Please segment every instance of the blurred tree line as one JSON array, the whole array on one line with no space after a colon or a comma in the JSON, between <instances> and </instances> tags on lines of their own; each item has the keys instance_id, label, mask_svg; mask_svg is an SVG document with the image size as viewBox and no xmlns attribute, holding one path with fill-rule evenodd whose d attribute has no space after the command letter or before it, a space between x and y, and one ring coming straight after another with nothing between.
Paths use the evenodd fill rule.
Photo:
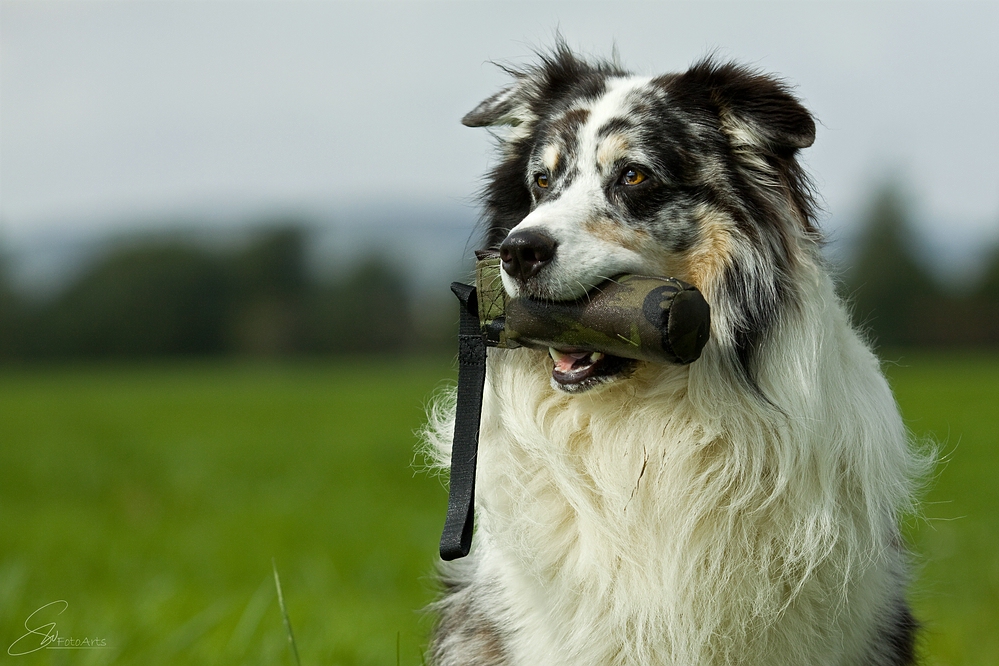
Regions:
<instances>
[{"instance_id":1,"label":"blurred tree line","mask_svg":"<svg viewBox=\"0 0 999 666\"><path fill-rule=\"evenodd\" d=\"M29 299L13 288L8 269L0 252L0 362L45 359L232 355L283 356L313 354L402 353L454 350L456 312L442 284L443 299L427 307L407 285L407 276L388 260L372 255L325 279L310 271L307 259L308 233L300 226L290 224L260 232L242 246L217 251L185 238L136 240L111 246L64 289L45 299ZM978 282L957 292L940 283L918 258L916 238L905 199L897 187L887 186L878 191L864 221L863 233L850 266L843 274L844 293L852 304L855 321L878 346L999 346L999 247L994 250Z\"/></svg>"},{"instance_id":2,"label":"blurred tree line","mask_svg":"<svg viewBox=\"0 0 999 666\"><path fill-rule=\"evenodd\" d=\"M994 248L987 259L984 271L973 284L956 286L941 283L918 258L916 234L903 191L896 185L887 184L876 192L863 224L859 246L844 276L847 299L852 302L855 323L880 347L940 346L999 347L999 247Z\"/></svg>"},{"instance_id":3,"label":"blurred tree line","mask_svg":"<svg viewBox=\"0 0 999 666\"><path fill-rule=\"evenodd\" d=\"M403 273L378 256L365 257L340 274L324 279L309 271L306 253L308 234L300 227L288 226L261 232L242 248L214 251L192 241L155 239L119 244L91 264L62 291L44 300L23 298L12 287L9 273L0 255L0 360L225 355L285 356L303 354L401 353L451 348L451 321L444 320L429 326L414 313L418 305Z\"/></svg>"}]
</instances>

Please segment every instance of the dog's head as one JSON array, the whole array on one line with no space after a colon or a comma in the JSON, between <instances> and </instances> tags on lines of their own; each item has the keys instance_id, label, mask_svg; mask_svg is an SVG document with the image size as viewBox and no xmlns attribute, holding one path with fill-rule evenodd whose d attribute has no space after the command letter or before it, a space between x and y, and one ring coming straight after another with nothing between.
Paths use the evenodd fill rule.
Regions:
<instances>
[{"instance_id":1,"label":"dog's head","mask_svg":"<svg viewBox=\"0 0 999 666\"><path fill-rule=\"evenodd\" d=\"M775 321L796 304L795 265L817 242L809 184L794 156L812 143L816 131L812 117L780 81L737 65L704 60L685 72L652 78L631 76L613 64L584 62L561 44L534 67L512 71L514 83L481 103L462 120L467 126L509 127L499 136L501 160L490 176L485 193L489 245L501 251L504 287L510 294L557 300L576 299L609 277L624 273L675 276L696 285L712 305L712 342L729 354L750 385L754 385L754 351ZM553 350L556 386L575 392L627 373L630 364Z\"/></svg>"}]
</instances>

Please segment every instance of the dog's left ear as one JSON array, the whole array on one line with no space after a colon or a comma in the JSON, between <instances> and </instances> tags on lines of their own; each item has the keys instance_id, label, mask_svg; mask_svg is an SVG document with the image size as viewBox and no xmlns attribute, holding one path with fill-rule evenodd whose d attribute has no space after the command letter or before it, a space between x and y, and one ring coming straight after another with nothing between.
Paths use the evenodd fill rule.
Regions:
<instances>
[{"instance_id":1,"label":"dog's left ear","mask_svg":"<svg viewBox=\"0 0 999 666\"><path fill-rule=\"evenodd\" d=\"M815 124L811 114L790 91L789 87L779 80L733 63L718 64L709 58L696 64L674 80L671 87L683 97L692 100L701 97L701 103L713 109L718 115L721 127L734 145L752 145L780 156L786 156L811 145L815 138Z\"/></svg>"}]
</instances>

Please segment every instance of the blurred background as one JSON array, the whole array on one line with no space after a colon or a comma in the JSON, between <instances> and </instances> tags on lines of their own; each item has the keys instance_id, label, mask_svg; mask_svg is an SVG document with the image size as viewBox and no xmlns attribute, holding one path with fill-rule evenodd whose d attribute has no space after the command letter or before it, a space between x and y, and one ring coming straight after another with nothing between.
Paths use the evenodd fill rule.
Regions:
<instances>
[{"instance_id":1,"label":"blurred background","mask_svg":"<svg viewBox=\"0 0 999 666\"><path fill-rule=\"evenodd\" d=\"M35 651L11 663L293 663L273 588L272 557L280 573L302 663L368 664L419 663L430 619L419 611L435 596L432 572L446 498L443 482L422 472L414 432L432 395L452 380L455 314L447 283L466 276L478 241L476 193L492 160L489 134L460 126L461 116L508 81L496 63L523 64L560 34L583 54L606 57L617 47L624 65L644 75L682 68L710 52L784 75L819 121L817 141L803 156L822 196L826 251L857 319L878 348L915 439L940 445L945 460L928 486L925 510L906 525L920 572L913 589L928 664L999 663L999 532L996 447L999 443L999 128L999 5L994 3L822 2L591 3L453 2L0 2L0 641L5 649L25 632L25 617L51 600L68 602L57 623L61 635L104 639L97 649Z\"/></svg>"}]
</instances>

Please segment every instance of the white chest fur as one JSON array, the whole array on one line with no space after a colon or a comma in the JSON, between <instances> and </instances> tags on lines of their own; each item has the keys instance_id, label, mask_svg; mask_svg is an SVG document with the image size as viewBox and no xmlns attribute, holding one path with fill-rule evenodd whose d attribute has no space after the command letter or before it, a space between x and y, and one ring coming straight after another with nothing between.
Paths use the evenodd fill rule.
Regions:
<instances>
[{"instance_id":1,"label":"white chest fur","mask_svg":"<svg viewBox=\"0 0 999 666\"><path fill-rule=\"evenodd\" d=\"M785 330L802 354L761 380L783 412L764 405L727 376L711 345L693 367L642 366L632 378L584 395L564 396L549 387L546 356L524 350L491 350L479 457L478 526L472 559L459 567L495 615L492 621L502 630L511 664L853 664L869 649L882 605L903 585L904 557L894 543L896 514L909 499L908 480L918 462L907 449L905 433L890 393L870 353L846 325L838 305L831 311L806 312L799 327ZM839 354L817 354L799 341L817 335L808 326L823 330L814 344L834 347Z\"/></svg>"}]
</instances>

